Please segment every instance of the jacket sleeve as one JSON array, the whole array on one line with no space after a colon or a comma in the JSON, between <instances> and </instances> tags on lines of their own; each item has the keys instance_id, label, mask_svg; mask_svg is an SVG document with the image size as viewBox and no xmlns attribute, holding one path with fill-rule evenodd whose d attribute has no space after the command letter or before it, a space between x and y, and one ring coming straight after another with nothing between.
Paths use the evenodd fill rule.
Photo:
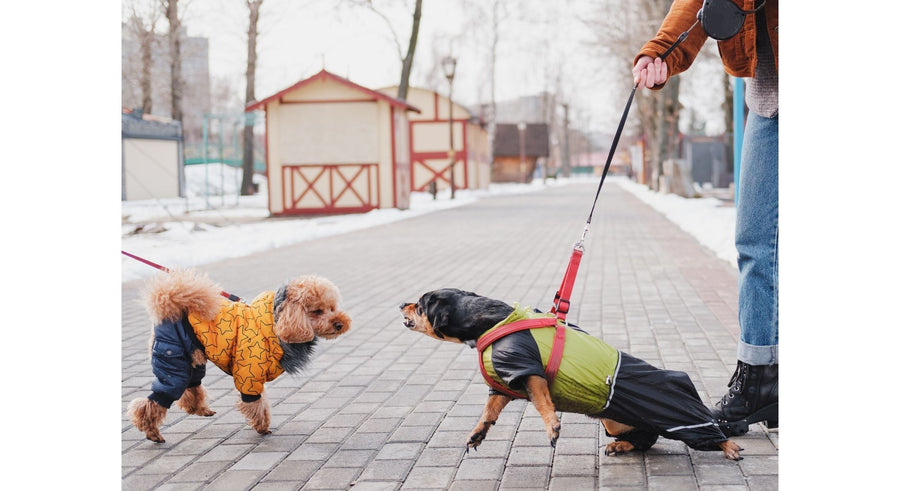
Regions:
<instances>
[{"instance_id":1,"label":"jacket sleeve","mask_svg":"<svg viewBox=\"0 0 900 491\"><path fill-rule=\"evenodd\" d=\"M645 44L634 58L633 66L641 56L659 57L674 44L680 34L688 30L697 19L697 14L702 6L702 0L674 0L669 12L666 16L656 36ZM665 60L668 72L668 77L672 77L687 70L693 62L708 37L702 27L698 24L683 42L670 53ZM655 85L652 90L658 90L665 86L665 83Z\"/></svg>"},{"instance_id":2,"label":"jacket sleeve","mask_svg":"<svg viewBox=\"0 0 900 491\"><path fill-rule=\"evenodd\" d=\"M544 377L545 373L539 348L530 332L526 330L513 333L499 339L492 344L491 361L496 373L508 387L515 391L524 393L527 377L533 375Z\"/></svg>"},{"instance_id":3,"label":"jacket sleeve","mask_svg":"<svg viewBox=\"0 0 900 491\"><path fill-rule=\"evenodd\" d=\"M176 400L180 398L190 381L191 367L190 351L191 347L184 330L191 328L184 325L182 320L174 321L164 320L158 325L154 327L154 337L152 347L151 365L152 371L156 378L152 382L150 399L167 408Z\"/></svg>"},{"instance_id":4,"label":"jacket sleeve","mask_svg":"<svg viewBox=\"0 0 900 491\"><path fill-rule=\"evenodd\" d=\"M234 354L234 381L236 389L243 395L252 396L258 396L262 394L267 376L270 359L269 349L265 338L262 334L251 309L247 307L241 316L236 316L241 325Z\"/></svg>"}]
</instances>

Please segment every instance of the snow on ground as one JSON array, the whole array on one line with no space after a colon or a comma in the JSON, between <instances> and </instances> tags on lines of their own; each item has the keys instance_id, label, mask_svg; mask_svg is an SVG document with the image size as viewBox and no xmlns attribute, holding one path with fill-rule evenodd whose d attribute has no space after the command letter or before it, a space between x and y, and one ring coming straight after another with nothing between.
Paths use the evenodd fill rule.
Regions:
<instances>
[{"instance_id":1,"label":"snow on ground","mask_svg":"<svg viewBox=\"0 0 900 491\"><path fill-rule=\"evenodd\" d=\"M563 186L575 179L586 179L599 184L599 179L594 177L551 180L546 183L536 180L529 184L491 184L487 190L457 190L455 199L449 200L449 190L439 191L436 201L429 193L412 193L409 210L383 209L357 214L288 219L269 219L264 182L260 182L260 193L254 196L237 196L239 181L233 168L190 166L185 169L189 198L122 202L122 250L170 268L195 266L279 247L404 219L439 210L465 205L487 196L535 192L550 186ZM660 212L726 261L735 266L736 254L733 244L734 207L720 205L716 198L687 199L674 195L661 195L627 179L613 177L607 179L607 184L615 182ZM157 272L154 268L122 255L122 282L151 276ZM224 195L218 191L225 188Z\"/></svg>"},{"instance_id":2,"label":"snow on ground","mask_svg":"<svg viewBox=\"0 0 900 491\"><path fill-rule=\"evenodd\" d=\"M722 201L713 197L688 199L674 194L662 194L652 191L648 187L625 179L615 181L640 199L664 215L672 222L691 235L720 258L737 268L737 253L734 243L735 217L735 208L730 205L723 205Z\"/></svg>"}]
</instances>

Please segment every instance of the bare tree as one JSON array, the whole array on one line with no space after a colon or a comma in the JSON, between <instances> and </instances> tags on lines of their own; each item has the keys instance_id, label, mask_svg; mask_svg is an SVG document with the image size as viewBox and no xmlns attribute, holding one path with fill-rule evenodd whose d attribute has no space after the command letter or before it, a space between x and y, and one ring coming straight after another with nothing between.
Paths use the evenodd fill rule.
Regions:
<instances>
[{"instance_id":1,"label":"bare tree","mask_svg":"<svg viewBox=\"0 0 900 491\"><path fill-rule=\"evenodd\" d=\"M366 8L383 20L389 29L399 57L402 65L397 97L398 99L405 100L408 93L410 75L412 69L418 37L422 8L422 0L415 0L413 19L410 36L405 55L402 54L402 48L396 31L392 23L386 14L374 6L373 0L346 0L348 4Z\"/></svg>"},{"instance_id":2,"label":"bare tree","mask_svg":"<svg viewBox=\"0 0 900 491\"><path fill-rule=\"evenodd\" d=\"M403 57L401 75L397 98L405 101L408 92L410 75L417 42L421 16L422 0L416 0L415 8L413 16L413 23L412 27L406 55Z\"/></svg>"},{"instance_id":3,"label":"bare tree","mask_svg":"<svg viewBox=\"0 0 900 491\"><path fill-rule=\"evenodd\" d=\"M153 50L156 39L156 26L160 18L160 11L154 7L139 9L137 0L130 3L130 12L128 25L139 44L141 67L139 79L139 84L141 91L141 107L144 114L152 114L153 99L152 98Z\"/></svg>"},{"instance_id":4,"label":"bare tree","mask_svg":"<svg viewBox=\"0 0 900 491\"><path fill-rule=\"evenodd\" d=\"M183 117L182 101L183 93L183 85L181 65L182 65L181 48L181 20L178 9L178 0L160 0L162 8L164 12L169 25L168 39L170 48L171 100L172 108L171 115L173 120L182 121Z\"/></svg>"},{"instance_id":5,"label":"bare tree","mask_svg":"<svg viewBox=\"0 0 900 491\"><path fill-rule=\"evenodd\" d=\"M632 87L631 62L644 43L653 37L669 9L672 0L606 0L598 5L594 19L586 21L596 34L594 44L600 53L617 71L617 78L622 80L619 90L625 93L626 84ZM654 91L641 90L637 92L635 99L640 131L644 138L652 165L657 171L657 179L653 187L658 189L659 178L662 174L662 163L674 153L676 146L680 105L678 101L680 82L679 77L671 77L662 90Z\"/></svg>"},{"instance_id":6,"label":"bare tree","mask_svg":"<svg viewBox=\"0 0 900 491\"><path fill-rule=\"evenodd\" d=\"M255 81L257 57L257 48L258 26L261 5L264 0L245 0L249 11L248 44L248 50L246 72L245 107L256 101L255 90ZM243 173L241 189L241 195L253 195L255 191L252 180L254 171L253 151L254 147L253 133L254 123L249 116L244 118L243 139L243 152L242 169Z\"/></svg>"},{"instance_id":7,"label":"bare tree","mask_svg":"<svg viewBox=\"0 0 900 491\"><path fill-rule=\"evenodd\" d=\"M501 0L493 0L491 15L490 67L490 109L488 117L488 138L490 157L489 161L493 163L493 147L496 130L496 68L498 44L500 40L499 31L499 18L501 6Z\"/></svg>"}]
</instances>

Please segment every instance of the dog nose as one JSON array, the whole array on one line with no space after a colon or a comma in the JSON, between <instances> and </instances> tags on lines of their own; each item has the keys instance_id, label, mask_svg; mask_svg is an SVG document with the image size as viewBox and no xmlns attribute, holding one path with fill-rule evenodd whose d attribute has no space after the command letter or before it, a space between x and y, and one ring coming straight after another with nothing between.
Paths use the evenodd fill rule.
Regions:
<instances>
[{"instance_id":1,"label":"dog nose","mask_svg":"<svg viewBox=\"0 0 900 491\"><path fill-rule=\"evenodd\" d=\"M335 322L333 325L334 329L337 331L339 331L343 329L344 325L342 322Z\"/></svg>"},{"instance_id":2,"label":"dog nose","mask_svg":"<svg viewBox=\"0 0 900 491\"><path fill-rule=\"evenodd\" d=\"M412 304L410 303L401 303L399 307L402 310L406 307Z\"/></svg>"}]
</instances>

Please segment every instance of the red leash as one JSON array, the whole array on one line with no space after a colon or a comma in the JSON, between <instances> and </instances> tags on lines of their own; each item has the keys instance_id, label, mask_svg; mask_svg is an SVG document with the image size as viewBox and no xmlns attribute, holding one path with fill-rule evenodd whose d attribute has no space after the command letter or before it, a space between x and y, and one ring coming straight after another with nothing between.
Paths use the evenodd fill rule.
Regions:
<instances>
[{"instance_id":1,"label":"red leash","mask_svg":"<svg viewBox=\"0 0 900 491\"><path fill-rule=\"evenodd\" d=\"M121 251L123 255L127 256L148 265L164 272L168 273L171 271L165 267L148 260L127 252L125 251ZM230 300L236 302L243 300L237 296L224 291L220 291L219 294Z\"/></svg>"}]
</instances>

